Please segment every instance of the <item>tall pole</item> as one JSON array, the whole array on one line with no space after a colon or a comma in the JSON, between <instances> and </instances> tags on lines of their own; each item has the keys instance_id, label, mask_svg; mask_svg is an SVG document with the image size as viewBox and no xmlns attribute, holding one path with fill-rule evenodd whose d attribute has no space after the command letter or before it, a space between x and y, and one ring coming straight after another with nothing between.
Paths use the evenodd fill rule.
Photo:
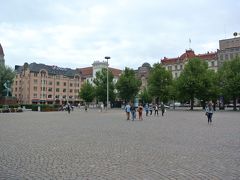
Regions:
<instances>
[{"instance_id":1,"label":"tall pole","mask_svg":"<svg viewBox=\"0 0 240 180\"><path fill-rule=\"evenodd\" d=\"M108 110L109 98L109 88L108 75L108 59L110 59L109 55L108 57L107 55L105 58L107 61L107 101L106 110Z\"/></svg>"}]
</instances>

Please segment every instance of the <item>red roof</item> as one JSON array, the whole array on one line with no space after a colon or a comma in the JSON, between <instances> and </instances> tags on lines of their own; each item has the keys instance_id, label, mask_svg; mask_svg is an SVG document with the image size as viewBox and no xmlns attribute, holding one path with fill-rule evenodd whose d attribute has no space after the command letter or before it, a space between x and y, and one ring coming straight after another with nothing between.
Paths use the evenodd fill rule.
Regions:
<instances>
[{"instance_id":1,"label":"red roof","mask_svg":"<svg viewBox=\"0 0 240 180\"><path fill-rule=\"evenodd\" d=\"M93 67L88 67L84 68L79 68L76 70L80 71L83 77L89 77L93 76ZM122 70L117 69L113 68L109 68L109 70L113 73L114 77L119 77L122 72Z\"/></svg>"},{"instance_id":2,"label":"red roof","mask_svg":"<svg viewBox=\"0 0 240 180\"><path fill-rule=\"evenodd\" d=\"M0 42L0 55L1 55L5 56L4 55L3 49Z\"/></svg>"},{"instance_id":3,"label":"red roof","mask_svg":"<svg viewBox=\"0 0 240 180\"><path fill-rule=\"evenodd\" d=\"M162 64L175 64L177 61L182 62L187 60L191 58L197 57L204 60L208 60L217 59L217 54L218 53L214 52L209 53L209 52L205 54L201 54L195 55L194 51L192 50L185 50L187 51L180 56L181 57L173 58L168 58L164 57L161 61Z\"/></svg>"}]
</instances>

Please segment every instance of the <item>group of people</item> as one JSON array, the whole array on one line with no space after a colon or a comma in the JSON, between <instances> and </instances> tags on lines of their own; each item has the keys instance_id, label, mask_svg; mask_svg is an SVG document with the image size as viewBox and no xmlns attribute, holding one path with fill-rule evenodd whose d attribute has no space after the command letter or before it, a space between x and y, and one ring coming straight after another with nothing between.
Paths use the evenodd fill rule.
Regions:
<instances>
[{"instance_id":1,"label":"group of people","mask_svg":"<svg viewBox=\"0 0 240 180\"><path fill-rule=\"evenodd\" d=\"M131 113L131 118L133 122L136 118L136 114L138 113L138 118L139 120L143 120L143 112L145 109L146 115L146 116L151 115L152 115L152 114L154 110L154 114L155 116L157 115L158 117L158 110L161 109L162 115L163 117L166 110L164 105L162 102L160 106L157 104L153 105L151 104L146 103L144 107L143 107L141 103L140 103L137 108L136 106L135 108L134 103L127 103L127 105L125 107L126 117L127 115L127 120L130 120L130 115Z\"/></svg>"}]
</instances>

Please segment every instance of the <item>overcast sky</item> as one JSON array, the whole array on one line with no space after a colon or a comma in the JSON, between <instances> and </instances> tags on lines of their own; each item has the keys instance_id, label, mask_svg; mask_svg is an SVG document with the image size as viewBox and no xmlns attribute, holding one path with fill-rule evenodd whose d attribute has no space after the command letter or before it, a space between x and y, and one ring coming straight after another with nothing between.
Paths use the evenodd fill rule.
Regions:
<instances>
[{"instance_id":1,"label":"overcast sky","mask_svg":"<svg viewBox=\"0 0 240 180\"><path fill-rule=\"evenodd\" d=\"M196 54L203 53L210 51L216 51L219 47L218 43L220 39L228 38L232 38L235 31L240 32L240 1L236 0L200 0L196 1L192 0L120 0L2 0L0 4L0 42L3 48L5 55L5 62L7 66L23 65L24 62L32 63L33 62L62 67L77 68L90 66L96 60L103 61L105 56L111 56L109 63L111 67L122 69L129 67L135 69L140 66L145 62L149 62L152 65L165 57L171 58L179 56L187 49L192 48ZM191 38L191 44L188 43Z\"/></svg>"}]
</instances>

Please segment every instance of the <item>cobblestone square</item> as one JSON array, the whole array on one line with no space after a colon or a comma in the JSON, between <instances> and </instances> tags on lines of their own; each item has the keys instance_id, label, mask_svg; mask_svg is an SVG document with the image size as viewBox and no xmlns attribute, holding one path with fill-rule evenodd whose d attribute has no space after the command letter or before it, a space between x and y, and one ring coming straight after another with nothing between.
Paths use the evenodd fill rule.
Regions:
<instances>
[{"instance_id":1,"label":"cobblestone square","mask_svg":"<svg viewBox=\"0 0 240 180\"><path fill-rule=\"evenodd\" d=\"M181 110L171 111L167 111L164 117L160 116L154 116L144 117L143 121L127 121L125 114L122 110L112 110L102 113L97 110L91 109L87 112L77 109L69 114L66 112L46 112L0 113L0 179L31 179L104 180L132 180L191 179L240 179L240 112L221 111L215 112L213 116L213 124L209 126L203 111L187 111Z\"/></svg>"}]
</instances>

